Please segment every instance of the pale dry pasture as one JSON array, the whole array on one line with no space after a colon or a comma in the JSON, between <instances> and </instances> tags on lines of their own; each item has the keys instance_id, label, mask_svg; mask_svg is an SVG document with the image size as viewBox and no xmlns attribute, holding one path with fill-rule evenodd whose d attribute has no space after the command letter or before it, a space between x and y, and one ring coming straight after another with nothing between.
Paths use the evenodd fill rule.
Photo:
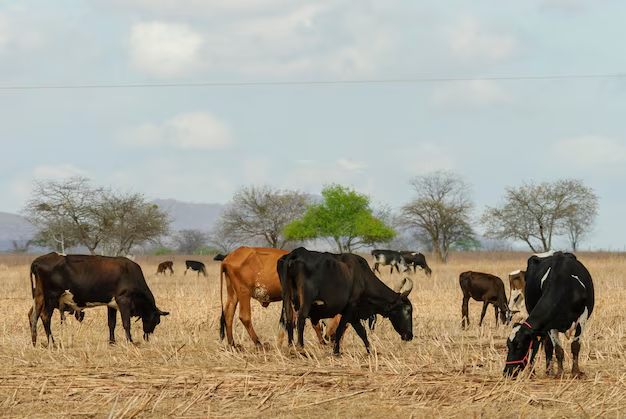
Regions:
<instances>
[{"instance_id":1,"label":"pale dry pasture","mask_svg":"<svg viewBox=\"0 0 626 419\"><path fill-rule=\"evenodd\" d=\"M369 357L352 328L346 332L340 357L333 357L331 346L320 346L307 324L305 354L276 345L280 303L265 308L253 301L253 326L267 347L257 351L237 317L234 323L235 339L243 348L234 351L219 339L220 296L219 263L206 256L193 257L207 264L208 278L190 271L183 276L185 256L137 258L160 309L171 312L160 324L149 342L142 342L141 322L133 323L132 330L136 345L126 344L120 320L116 332L118 344L109 346L105 307L87 309L82 325L71 316L60 326L58 310L54 315L52 329L58 345L47 349L44 330L39 322L37 347L32 348L27 317L31 304L29 275L30 256L0 256L0 283L2 287L0 310L0 415L4 417L83 417L112 418L143 417L277 417L327 418L394 417L624 417L626 413L626 370L624 325L626 256L622 254L577 254L593 275L596 291L596 307L583 336L580 364L585 376L581 379L545 377L543 355L538 357L535 377L525 372L514 382L502 378L509 326L495 326L493 308L489 308L482 329L477 328L482 303L470 301L470 329L461 330L461 293L458 282L459 273L466 270L489 272L506 280L506 273L524 267L529 253L454 253L448 265L440 265L427 255L433 274L429 279L421 271L409 276L416 282L410 297L414 307L414 340L403 343L387 319L379 319L376 331L369 333L373 351ZM174 259L175 276L155 276L157 263ZM392 285L402 277L382 268L384 281ZM572 368L568 341L562 337L566 347L566 372Z\"/></svg>"}]
</instances>

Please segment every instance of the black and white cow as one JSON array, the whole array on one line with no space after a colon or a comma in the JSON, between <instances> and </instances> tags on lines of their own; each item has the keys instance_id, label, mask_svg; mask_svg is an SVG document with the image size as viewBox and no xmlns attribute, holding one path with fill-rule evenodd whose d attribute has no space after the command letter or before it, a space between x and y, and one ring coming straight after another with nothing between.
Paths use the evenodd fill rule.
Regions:
<instances>
[{"instance_id":1,"label":"black and white cow","mask_svg":"<svg viewBox=\"0 0 626 419\"><path fill-rule=\"evenodd\" d=\"M528 365L532 365L541 341L543 341L546 355L546 373L551 374L553 369L552 360L553 350L555 350L558 364L558 375L563 374L564 351L558 336L559 331L567 334L574 333L571 349L573 358L572 374L579 377L582 373L579 368L578 359L581 346L579 340L586 322L593 312L594 304L594 288L591 276L582 263L572 253L549 252L529 257L525 277L525 294L526 306L529 316L525 322L515 324L507 341L508 353L504 370L504 375L515 376Z\"/></svg>"},{"instance_id":2,"label":"black and white cow","mask_svg":"<svg viewBox=\"0 0 626 419\"><path fill-rule=\"evenodd\" d=\"M400 252L391 250L380 250L376 249L371 251L371 254L374 259L374 265L373 270L374 272L378 271L380 273L378 266L381 265L385 266L390 264L391 268L390 273L393 273L394 266L399 274L401 272L403 273L409 271L410 269Z\"/></svg>"},{"instance_id":3,"label":"black and white cow","mask_svg":"<svg viewBox=\"0 0 626 419\"><path fill-rule=\"evenodd\" d=\"M422 253L410 251L401 251L400 253L409 267L412 265L413 267L413 272L415 273L417 268L423 269L427 276L431 276L432 271L428 265L427 265L425 257Z\"/></svg>"},{"instance_id":4,"label":"black and white cow","mask_svg":"<svg viewBox=\"0 0 626 419\"><path fill-rule=\"evenodd\" d=\"M201 272L206 278L207 274L206 269L204 263L197 261L190 260L186 260L186 268L184 272L184 276L185 275L189 269L196 271L198 276Z\"/></svg>"}]
</instances>

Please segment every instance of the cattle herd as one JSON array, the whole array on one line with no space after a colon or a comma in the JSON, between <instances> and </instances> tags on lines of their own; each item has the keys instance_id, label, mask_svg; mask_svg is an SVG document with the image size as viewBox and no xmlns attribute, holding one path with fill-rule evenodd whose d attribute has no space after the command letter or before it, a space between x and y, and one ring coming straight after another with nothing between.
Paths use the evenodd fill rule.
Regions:
<instances>
[{"instance_id":1,"label":"cattle herd","mask_svg":"<svg viewBox=\"0 0 626 419\"><path fill-rule=\"evenodd\" d=\"M362 321L366 320L373 331L378 315L388 319L403 341L413 340L413 306L408 298L413 288L413 280L404 277L393 290L376 276L379 266L389 266L400 274L421 268L428 277L432 273L422 253L372 250L373 269L362 256L349 253L339 254L311 251L301 247L291 251L268 248L255 248L243 246L226 255L217 255L214 259L220 262L220 293L221 299L220 338L234 347L233 324L236 309L239 304L239 318L256 346L262 345L252 325L251 300L255 299L265 307L274 302L282 302L282 311L279 317L279 347L287 333L289 346L293 344L293 331L296 326L298 347L303 347L305 323L309 319L321 345L332 341L334 354L339 354L343 334L350 324L361 339L368 354L371 347ZM513 324L507 342L508 351L503 374L512 377L531 365L542 343L546 354L546 372L553 373L553 353L557 353L557 374L563 374L564 350L557 333L574 334L571 346L573 376L581 375L578 363L581 333L594 308L594 289L590 273L572 253L550 252L530 256L525 269L509 273L511 295L508 301L503 281L499 277L486 273L468 271L460 274L459 283L463 295L461 321L462 328L469 327L468 304L470 299L483 302L480 326L490 303L494 306L496 320L508 325L514 313L527 309L526 321ZM82 322L85 308L107 306L110 344L115 342L114 331L119 310L127 340L132 343L130 324L132 316L142 320L145 341L168 312L160 311L138 264L128 258L51 253L34 259L30 271L33 303L28 314L33 345L36 345L38 319L41 318L50 345L54 344L51 328L51 319L54 309L60 310L62 322L66 311L73 315ZM187 260L185 274L190 269L207 276L206 267L202 262ZM172 260L158 264L157 274L174 273Z\"/></svg>"}]
</instances>

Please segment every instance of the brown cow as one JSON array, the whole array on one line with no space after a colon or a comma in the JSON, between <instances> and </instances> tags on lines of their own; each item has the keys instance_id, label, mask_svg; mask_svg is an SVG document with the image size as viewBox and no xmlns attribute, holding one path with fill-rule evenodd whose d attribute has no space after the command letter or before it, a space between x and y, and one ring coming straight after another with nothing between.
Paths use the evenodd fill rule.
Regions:
<instances>
[{"instance_id":1,"label":"brown cow","mask_svg":"<svg viewBox=\"0 0 626 419\"><path fill-rule=\"evenodd\" d=\"M497 326L498 322L498 312L499 310L502 323L507 323L508 311L506 294L503 281L499 277L485 273L468 271L460 274L459 281L463 293L462 314L462 329L469 325L468 308L469 299L472 298L476 301L484 301L479 327L481 326L489 303L494 305Z\"/></svg>"},{"instance_id":2,"label":"brown cow","mask_svg":"<svg viewBox=\"0 0 626 419\"><path fill-rule=\"evenodd\" d=\"M251 318L251 310L250 299L253 298L261 303L263 307L268 307L270 303L282 301L282 293L280 281L277 270L278 259L291 252L285 250L273 248L254 248L243 246L228 254L222 261L220 271L220 295L222 303L222 314L220 322L220 340L226 335L229 344L234 346L232 327L236 308L240 302L239 317L256 346L261 346L260 341L253 328ZM226 304L224 304L222 295L223 283L225 277L227 294ZM321 344L325 343L318 324L315 330ZM282 329L279 338L279 346L282 339Z\"/></svg>"},{"instance_id":3,"label":"brown cow","mask_svg":"<svg viewBox=\"0 0 626 419\"><path fill-rule=\"evenodd\" d=\"M170 269L170 276L174 274L173 267L173 262L171 261L164 261L159 264L157 270L156 274L165 274L166 270Z\"/></svg>"},{"instance_id":4,"label":"brown cow","mask_svg":"<svg viewBox=\"0 0 626 419\"><path fill-rule=\"evenodd\" d=\"M526 318L527 314L523 303L525 296L525 276L526 272L521 270L517 270L509 273L510 290L510 296L508 308L509 308L509 315L512 319L513 314L519 312L524 312L522 313ZM509 321L511 320L509 317Z\"/></svg>"}]
</instances>

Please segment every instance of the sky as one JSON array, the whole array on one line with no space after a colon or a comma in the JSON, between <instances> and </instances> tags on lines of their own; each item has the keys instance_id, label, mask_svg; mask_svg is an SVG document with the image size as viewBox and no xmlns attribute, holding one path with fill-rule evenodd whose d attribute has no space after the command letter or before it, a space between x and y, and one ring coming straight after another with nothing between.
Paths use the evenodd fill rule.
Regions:
<instances>
[{"instance_id":1,"label":"sky","mask_svg":"<svg viewBox=\"0 0 626 419\"><path fill-rule=\"evenodd\" d=\"M482 1L319 0L315 2L295 0L70 0L62 2L22 0L0 2L0 211L17 213L31 193L32 181L84 175L98 184L143 193L149 198L172 198L188 202L226 203L241 185L268 185L318 194L325 183L341 183L371 196L374 203L398 208L412 199L411 178L441 169L457 172L471 185L478 219L485 207L500 204L507 187L566 178L580 179L599 195L599 216L593 233L581 248L626 250L626 223L622 222L626 201L626 126L623 122L626 77L505 80L501 78L571 75L611 75L625 73L626 3L615 0L531 0L522 2ZM235 83L227 86L72 89L1 89L5 87L205 83ZM432 80L415 83L244 85L250 83L403 79ZM470 80L440 81L451 78Z\"/></svg>"}]
</instances>

